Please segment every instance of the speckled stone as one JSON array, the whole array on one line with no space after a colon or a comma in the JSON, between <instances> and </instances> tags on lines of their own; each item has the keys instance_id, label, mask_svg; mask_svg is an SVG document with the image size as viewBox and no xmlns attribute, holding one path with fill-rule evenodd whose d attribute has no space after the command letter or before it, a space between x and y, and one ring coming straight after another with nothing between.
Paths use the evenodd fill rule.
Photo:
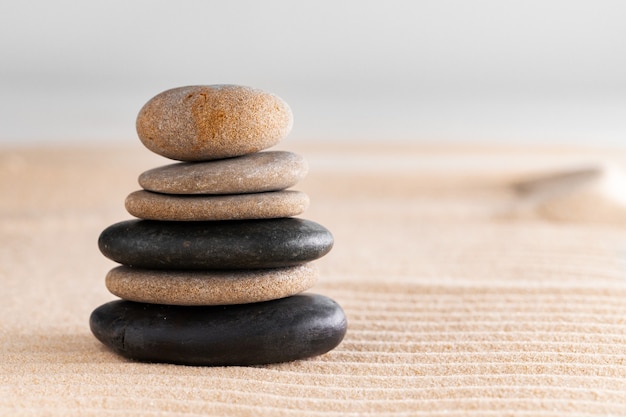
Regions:
<instances>
[{"instance_id":1,"label":"speckled stone","mask_svg":"<svg viewBox=\"0 0 626 417\"><path fill-rule=\"evenodd\" d=\"M98 243L101 251L106 257L124 265L153 269L243 269L274 268L298 265L320 258L330 251L333 245L333 236L326 228L309 220L293 218L279 218L281 219L207 222L170 222L143 220L130 220L111 225L101 233Z\"/></svg>"},{"instance_id":2,"label":"speckled stone","mask_svg":"<svg viewBox=\"0 0 626 417\"><path fill-rule=\"evenodd\" d=\"M305 177L308 170L308 165L305 159L299 155L293 153L281 151L267 151L226 159L206 162L186 163L177 163L152 169L143 173L139 177L139 183L141 187L149 191L170 194L235 194L273 191L285 189L292 186Z\"/></svg>"},{"instance_id":3,"label":"speckled stone","mask_svg":"<svg viewBox=\"0 0 626 417\"><path fill-rule=\"evenodd\" d=\"M157 304L182 305L192 306L241 304L259 302L282 298L297 294L310 288L316 283L318 275L317 268L311 263L292 267L254 270L205 270L201 271L157 270L121 266L113 269L107 274L106 285L109 291L120 298L132 301Z\"/></svg>"},{"instance_id":4,"label":"speckled stone","mask_svg":"<svg viewBox=\"0 0 626 417\"><path fill-rule=\"evenodd\" d=\"M168 158L184 161L203 161L238 156L253 153L271 147L287 136L293 125L292 113L288 105L281 99L275 95L247 87L232 85L210 85L206 86L189 86L171 89L159 94L147 102L139 112L136 123L137 132L142 143L153 152Z\"/></svg>"},{"instance_id":5,"label":"speckled stone","mask_svg":"<svg viewBox=\"0 0 626 417\"><path fill-rule=\"evenodd\" d=\"M347 319L341 307L331 299L320 295L303 294L260 303L225 306L198 307L146 304L120 300L104 304L92 312L90 319L91 330L98 340L118 354L129 359L148 362L163 362L188 365L221 366L232 365L246 366L293 361L323 354L333 349L342 341L347 329Z\"/></svg>"},{"instance_id":6,"label":"speckled stone","mask_svg":"<svg viewBox=\"0 0 626 417\"><path fill-rule=\"evenodd\" d=\"M296 216L303 213L309 205L309 198L304 192L288 190L260 193L229 195L214 195L210 196L198 195L190 195L182 196L161 194L143 190L131 193L127 198L125 204L127 211L132 215L141 219L168 221L207 221L257 219L266 219Z\"/></svg>"}]
</instances>

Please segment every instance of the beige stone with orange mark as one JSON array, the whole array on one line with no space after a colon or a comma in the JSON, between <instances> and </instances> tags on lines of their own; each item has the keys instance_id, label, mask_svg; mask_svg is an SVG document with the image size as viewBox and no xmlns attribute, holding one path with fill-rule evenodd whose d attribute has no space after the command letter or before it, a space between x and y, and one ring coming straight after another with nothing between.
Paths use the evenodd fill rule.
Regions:
<instances>
[{"instance_id":1,"label":"beige stone with orange mark","mask_svg":"<svg viewBox=\"0 0 626 417\"><path fill-rule=\"evenodd\" d=\"M242 304L273 300L297 294L314 286L318 278L318 269L311 263L291 267L268 269L226 271L220 270L182 271L141 269L122 266L113 269L106 275L106 286L111 293L126 300L147 303L192 306Z\"/></svg>"},{"instance_id":2,"label":"beige stone with orange mark","mask_svg":"<svg viewBox=\"0 0 626 417\"><path fill-rule=\"evenodd\" d=\"M167 195L141 190L132 193L127 197L125 204L127 211L132 215L142 219L168 221L206 221L229 220L260 219L278 218L296 216L303 213L309 205L309 196L301 191L287 190L271 192L229 195Z\"/></svg>"},{"instance_id":3,"label":"beige stone with orange mark","mask_svg":"<svg viewBox=\"0 0 626 417\"><path fill-rule=\"evenodd\" d=\"M290 107L281 99L275 95L247 87L232 85L210 85L179 87L162 92L147 102L139 112L136 123L137 132L142 143L153 152L171 159L185 161L201 161L219 159L249 154L271 147L287 136L293 126L293 117Z\"/></svg>"}]
</instances>

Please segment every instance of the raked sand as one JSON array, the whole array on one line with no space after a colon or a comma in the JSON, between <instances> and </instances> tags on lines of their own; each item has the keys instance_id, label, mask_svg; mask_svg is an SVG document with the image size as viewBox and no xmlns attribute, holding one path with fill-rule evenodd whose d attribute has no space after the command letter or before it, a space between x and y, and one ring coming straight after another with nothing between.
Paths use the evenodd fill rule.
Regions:
<instances>
[{"instance_id":1,"label":"raked sand","mask_svg":"<svg viewBox=\"0 0 626 417\"><path fill-rule=\"evenodd\" d=\"M0 314L0 415L135 415L334 416L357 415L385 416L584 415L622 415L626 409L626 225L620 216L548 216L529 206L516 184L582 166L594 166L607 160L620 167L626 165L626 151L393 145L386 142L365 144L285 143L285 147L306 157L311 171L298 187L312 199L306 217L325 225L335 236L335 249L316 263L320 273L314 292L330 296L342 305L349 320L345 341L328 354L304 361L268 366L217 368L133 363L114 355L89 333L88 316L95 307L114 299L103 284L106 274L115 264L98 253L97 236L108 225L130 217L123 208L124 197L137 188L136 177L145 170L168 163L131 140L127 148L44 148L0 151ZM614 188L596 188L596 192L577 193L577 207L591 209L597 202L619 209ZM563 194L552 192L555 200L541 200L542 208L564 203Z\"/></svg>"}]
</instances>

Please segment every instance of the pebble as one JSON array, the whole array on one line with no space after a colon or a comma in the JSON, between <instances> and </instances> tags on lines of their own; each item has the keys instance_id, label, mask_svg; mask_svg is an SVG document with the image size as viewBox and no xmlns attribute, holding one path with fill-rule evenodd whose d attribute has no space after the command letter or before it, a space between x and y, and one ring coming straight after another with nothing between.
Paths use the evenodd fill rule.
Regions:
<instances>
[{"instance_id":1,"label":"pebble","mask_svg":"<svg viewBox=\"0 0 626 417\"><path fill-rule=\"evenodd\" d=\"M144 220L130 220L111 225L101 233L98 243L101 251L105 256L121 264L137 267L156 269L245 269L274 268L298 265L320 258L330 251L333 245L333 236L326 228L310 220L290 218L279 219L208 222L171 222Z\"/></svg>"},{"instance_id":2,"label":"pebble","mask_svg":"<svg viewBox=\"0 0 626 417\"><path fill-rule=\"evenodd\" d=\"M516 197L511 203L508 214L514 218L542 218L550 221L586 224L606 224L621 225L626 224L626 173L621 166L608 162L583 166L576 166L530 176L519 182L512 184L512 188L516 193Z\"/></svg>"},{"instance_id":3,"label":"pebble","mask_svg":"<svg viewBox=\"0 0 626 417\"><path fill-rule=\"evenodd\" d=\"M247 87L232 85L209 85L207 86L190 86L171 89L163 92L154 97L145 104L137 116L136 125L138 135L143 144L150 150L164 157L184 161L201 161L225 158L249 154L271 147L287 136L293 125L293 118L291 110L285 102L275 95Z\"/></svg>"},{"instance_id":4,"label":"pebble","mask_svg":"<svg viewBox=\"0 0 626 417\"><path fill-rule=\"evenodd\" d=\"M91 330L98 340L120 355L133 360L148 362L163 362L188 365L216 366L235 365L242 366L286 362L324 354L338 345L346 334L347 320L341 307L334 301L322 295L303 294L260 303L226 306L194 307L136 303L122 300L110 302L99 307L91 313L90 324Z\"/></svg>"},{"instance_id":5,"label":"pebble","mask_svg":"<svg viewBox=\"0 0 626 417\"><path fill-rule=\"evenodd\" d=\"M296 216L303 213L309 205L309 197L303 192L288 190L259 193L231 195L214 195L210 196L196 195L170 195L141 190L131 193L126 199L125 205L128 212L132 215L142 219L168 221L210 221L256 219L267 219Z\"/></svg>"},{"instance_id":6,"label":"pebble","mask_svg":"<svg viewBox=\"0 0 626 417\"><path fill-rule=\"evenodd\" d=\"M292 267L254 270L208 270L200 271L154 270L122 266L112 269L106 277L106 286L111 293L123 299L145 303L195 306L241 304L259 302L282 298L300 293L310 288L316 283L318 275L317 267L310 263Z\"/></svg>"},{"instance_id":7,"label":"pebble","mask_svg":"<svg viewBox=\"0 0 626 417\"><path fill-rule=\"evenodd\" d=\"M188 163L176 163L152 169L143 173L139 177L139 185L146 190L168 194L234 194L264 192L281 190L291 187L304 178L308 170L308 165L305 159L299 155L290 152L280 151L268 151L215 161Z\"/></svg>"}]
</instances>

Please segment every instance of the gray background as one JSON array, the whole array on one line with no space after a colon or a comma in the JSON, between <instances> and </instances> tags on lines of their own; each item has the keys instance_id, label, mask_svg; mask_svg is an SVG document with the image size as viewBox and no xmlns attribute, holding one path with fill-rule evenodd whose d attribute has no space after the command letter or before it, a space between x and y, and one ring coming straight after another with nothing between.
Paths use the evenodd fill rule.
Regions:
<instances>
[{"instance_id":1,"label":"gray background","mask_svg":"<svg viewBox=\"0 0 626 417\"><path fill-rule=\"evenodd\" d=\"M626 1L536 0L513 1L495 0L380 1L322 0L303 2L282 0L268 1L41 1L0 1L0 143L56 143L136 140L133 120L143 103L162 90L181 85L231 83L248 85L274 92L290 103L295 115L294 140L385 140L550 143L619 145L626 140Z\"/></svg>"}]
</instances>

